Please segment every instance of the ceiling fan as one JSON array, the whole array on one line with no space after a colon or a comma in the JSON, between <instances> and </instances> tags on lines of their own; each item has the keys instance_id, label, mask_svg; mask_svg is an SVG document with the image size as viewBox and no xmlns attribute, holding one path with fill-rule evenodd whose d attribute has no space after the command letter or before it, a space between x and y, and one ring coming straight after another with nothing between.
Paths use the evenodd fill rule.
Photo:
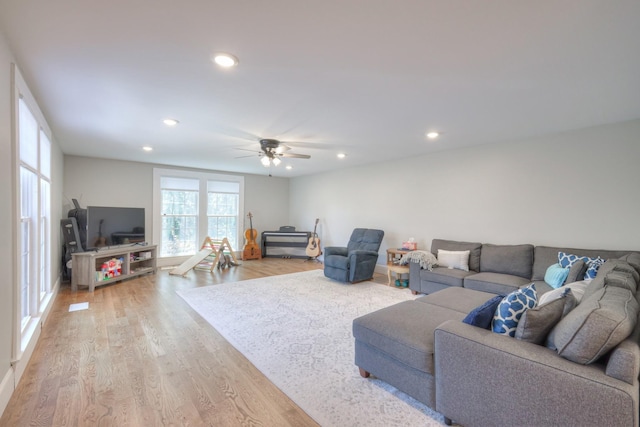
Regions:
<instances>
[{"instance_id":1,"label":"ceiling fan","mask_svg":"<svg viewBox=\"0 0 640 427\"><path fill-rule=\"evenodd\" d=\"M288 152L290 148L279 140L266 138L259 141L261 151L258 153L261 158L261 162L265 167L269 167L272 164L277 167L281 162L281 158L292 158L309 159L311 155L300 154ZM243 149L237 148L240 150L245 150L247 149ZM253 150L247 150L248 151L255 151Z\"/></svg>"}]
</instances>

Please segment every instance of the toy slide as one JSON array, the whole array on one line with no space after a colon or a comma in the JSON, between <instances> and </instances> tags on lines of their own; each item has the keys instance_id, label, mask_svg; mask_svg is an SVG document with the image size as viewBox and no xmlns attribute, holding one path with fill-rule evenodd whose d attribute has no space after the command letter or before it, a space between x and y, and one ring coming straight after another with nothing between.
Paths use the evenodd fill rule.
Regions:
<instances>
[{"instance_id":1,"label":"toy slide","mask_svg":"<svg viewBox=\"0 0 640 427\"><path fill-rule=\"evenodd\" d=\"M175 268L168 273L171 275L178 275L185 276L192 269L212 254L213 250L212 248L203 248L197 253L195 255L188 259L179 266Z\"/></svg>"}]
</instances>

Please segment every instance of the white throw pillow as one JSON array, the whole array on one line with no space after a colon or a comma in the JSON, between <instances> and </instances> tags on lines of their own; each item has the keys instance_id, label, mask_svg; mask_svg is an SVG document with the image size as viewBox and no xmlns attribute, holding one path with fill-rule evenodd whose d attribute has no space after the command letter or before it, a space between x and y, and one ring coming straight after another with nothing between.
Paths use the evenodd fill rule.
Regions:
<instances>
[{"instance_id":1,"label":"white throw pillow","mask_svg":"<svg viewBox=\"0 0 640 427\"><path fill-rule=\"evenodd\" d=\"M469 271L469 258L470 252L469 250L463 251L450 251L438 249L438 253L437 257L438 261L438 265L442 267L446 267L450 269L458 269L466 271Z\"/></svg>"},{"instance_id":2,"label":"white throw pillow","mask_svg":"<svg viewBox=\"0 0 640 427\"><path fill-rule=\"evenodd\" d=\"M580 302L583 296L588 285L593 279L584 280L567 284L561 287L545 293L539 297L538 305L542 305L550 302L560 297L566 288L570 288L572 292L578 303Z\"/></svg>"}]
</instances>

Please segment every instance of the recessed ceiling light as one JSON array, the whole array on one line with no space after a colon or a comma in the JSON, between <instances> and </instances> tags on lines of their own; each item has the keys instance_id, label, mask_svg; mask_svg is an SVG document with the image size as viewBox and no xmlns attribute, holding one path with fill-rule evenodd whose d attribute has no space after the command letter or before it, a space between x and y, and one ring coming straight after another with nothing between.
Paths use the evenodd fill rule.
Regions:
<instances>
[{"instance_id":1,"label":"recessed ceiling light","mask_svg":"<svg viewBox=\"0 0 640 427\"><path fill-rule=\"evenodd\" d=\"M286 168L288 170L290 170L294 168L290 165L287 165Z\"/></svg>"},{"instance_id":2,"label":"recessed ceiling light","mask_svg":"<svg viewBox=\"0 0 640 427\"><path fill-rule=\"evenodd\" d=\"M238 59L234 56L230 54L226 53L217 53L213 55L213 61L218 65L225 68L229 68L238 65Z\"/></svg>"},{"instance_id":3,"label":"recessed ceiling light","mask_svg":"<svg viewBox=\"0 0 640 427\"><path fill-rule=\"evenodd\" d=\"M439 132L431 131L426 134L426 137L429 139L434 139L438 138L440 134Z\"/></svg>"},{"instance_id":4,"label":"recessed ceiling light","mask_svg":"<svg viewBox=\"0 0 640 427\"><path fill-rule=\"evenodd\" d=\"M178 120L170 118L167 118L163 120L163 123L168 126L176 126L179 122Z\"/></svg>"},{"instance_id":5,"label":"recessed ceiling light","mask_svg":"<svg viewBox=\"0 0 640 427\"><path fill-rule=\"evenodd\" d=\"M338 153L337 156L339 159L342 159L346 158L346 154L344 153Z\"/></svg>"},{"instance_id":6,"label":"recessed ceiling light","mask_svg":"<svg viewBox=\"0 0 640 427\"><path fill-rule=\"evenodd\" d=\"M150 146L144 146L141 148L145 151L149 152L153 150L154 149Z\"/></svg>"}]
</instances>

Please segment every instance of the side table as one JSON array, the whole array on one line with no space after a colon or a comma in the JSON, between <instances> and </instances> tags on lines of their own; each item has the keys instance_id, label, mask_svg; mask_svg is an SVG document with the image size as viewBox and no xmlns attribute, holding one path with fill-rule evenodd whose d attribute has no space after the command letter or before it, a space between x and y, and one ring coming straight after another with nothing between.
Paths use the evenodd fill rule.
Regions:
<instances>
[{"instance_id":1,"label":"side table","mask_svg":"<svg viewBox=\"0 0 640 427\"><path fill-rule=\"evenodd\" d=\"M401 281L401 274L409 274L409 265L400 265L399 263L401 256L409 252L409 250L395 249L391 249L387 249L387 259L388 281L388 285L391 286L392 280L391 272L396 273L396 279ZM408 278L407 281L408 284Z\"/></svg>"}]
</instances>

